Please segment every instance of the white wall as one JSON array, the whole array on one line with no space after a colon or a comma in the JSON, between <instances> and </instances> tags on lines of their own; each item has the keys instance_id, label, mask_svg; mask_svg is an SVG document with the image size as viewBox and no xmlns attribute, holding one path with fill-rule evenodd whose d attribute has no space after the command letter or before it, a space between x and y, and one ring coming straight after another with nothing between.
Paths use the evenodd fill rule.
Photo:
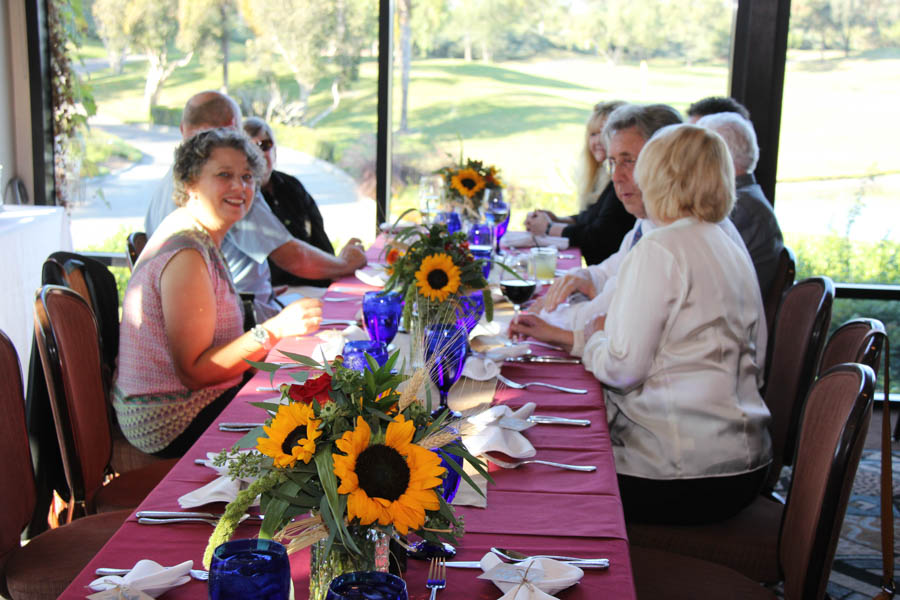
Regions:
<instances>
[{"instance_id":1,"label":"white wall","mask_svg":"<svg viewBox=\"0 0 900 600\"><path fill-rule=\"evenodd\" d=\"M33 199L33 168L31 160L31 143L29 93L29 78L27 64L27 49L24 0L1 0L0 5L0 163L3 167L0 191L5 191L7 183L12 177L19 176L25 183L29 199Z\"/></svg>"}]
</instances>

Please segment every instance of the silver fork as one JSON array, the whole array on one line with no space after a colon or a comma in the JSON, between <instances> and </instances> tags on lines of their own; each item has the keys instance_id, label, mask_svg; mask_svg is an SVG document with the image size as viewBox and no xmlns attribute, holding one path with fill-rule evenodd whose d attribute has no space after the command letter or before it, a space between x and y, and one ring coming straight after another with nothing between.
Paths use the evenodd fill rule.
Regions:
<instances>
[{"instance_id":1,"label":"silver fork","mask_svg":"<svg viewBox=\"0 0 900 600\"><path fill-rule=\"evenodd\" d=\"M498 373L497 379L509 387L516 389L524 389L530 386L540 386L545 387L563 392L575 394L586 394L588 390L577 388L570 388L542 382L531 382L521 383L515 382L499 374Z\"/></svg>"},{"instance_id":2,"label":"silver fork","mask_svg":"<svg viewBox=\"0 0 900 600\"><path fill-rule=\"evenodd\" d=\"M431 589L430 600L436 600L437 591L446 587L446 557L433 557L431 561L426 582L426 588Z\"/></svg>"},{"instance_id":3,"label":"silver fork","mask_svg":"<svg viewBox=\"0 0 900 600\"><path fill-rule=\"evenodd\" d=\"M501 460L488 455L484 453L483 457L488 461L501 467L513 469L526 464L538 464L556 467L562 469L586 472L591 472L596 470L596 466L588 465L574 465L535 459L522 460L513 462Z\"/></svg>"},{"instance_id":4,"label":"silver fork","mask_svg":"<svg viewBox=\"0 0 900 600\"><path fill-rule=\"evenodd\" d=\"M94 573L98 576L109 576L113 575L118 576L123 576L129 573L131 569L102 568L98 568ZM193 579L204 581L208 580L209 574L207 570L191 569L189 574Z\"/></svg>"}]
</instances>

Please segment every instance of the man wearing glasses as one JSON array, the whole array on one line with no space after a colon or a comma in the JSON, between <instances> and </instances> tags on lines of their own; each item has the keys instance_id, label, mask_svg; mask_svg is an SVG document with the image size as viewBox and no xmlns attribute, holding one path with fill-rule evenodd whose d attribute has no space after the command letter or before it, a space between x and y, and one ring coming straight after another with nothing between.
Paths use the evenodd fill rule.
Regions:
<instances>
[{"instance_id":1,"label":"man wearing glasses","mask_svg":"<svg viewBox=\"0 0 900 600\"><path fill-rule=\"evenodd\" d=\"M290 274L310 279L334 279L353 272L367 263L360 240L352 240L337 257L293 237L273 213L258 190L249 212L228 231L221 247L222 252L229 266L237 291L246 299L252 298L253 316L245 321L245 327L264 320L278 313L282 307L277 301L273 290L268 258ZM241 129L241 108L229 97L216 91L204 91L189 99L184 109L180 129L184 140L202 131L220 127ZM172 199L174 187L171 167L152 196L145 219L145 231L149 237L167 215L176 208Z\"/></svg>"}]
</instances>

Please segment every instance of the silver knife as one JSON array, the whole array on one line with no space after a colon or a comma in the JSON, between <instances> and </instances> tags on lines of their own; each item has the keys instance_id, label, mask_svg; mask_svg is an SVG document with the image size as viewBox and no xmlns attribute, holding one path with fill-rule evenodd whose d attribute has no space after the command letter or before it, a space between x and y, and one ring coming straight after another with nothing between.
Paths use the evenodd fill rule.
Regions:
<instances>
[{"instance_id":1,"label":"silver knife","mask_svg":"<svg viewBox=\"0 0 900 600\"><path fill-rule=\"evenodd\" d=\"M527 420L533 423L540 424L570 425L575 426L589 426L592 421L585 419L577 419L540 415L532 415Z\"/></svg>"},{"instance_id":2,"label":"silver knife","mask_svg":"<svg viewBox=\"0 0 900 600\"><path fill-rule=\"evenodd\" d=\"M601 559L596 561L559 561L569 565L578 567L582 569L605 569L609 568L609 562L605 559ZM450 568L481 568L480 561L446 561L446 566Z\"/></svg>"},{"instance_id":3,"label":"silver knife","mask_svg":"<svg viewBox=\"0 0 900 600\"><path fill-rule=\"evenodd\" d=\"M218 427L220 431L229 432L247 432L258 427L262 427L264 423L245 423L232 422L228 423L220 423Z\"/></svg>"},{"instance_id":4,"label":"silver knife","mask_svg":"<svg viewBox=\"0 0 900 600\"><path fill-rule=\"evenodd\" d=\"M201 518L218 519L222 517L222 514L203 512L160 511L148 511L138 511L135 516L138 518L165 519L188 518ZM246 518L252 520L262 520L264 515L259 515L247 514Z\"/></svg>"},{"instance_id":5,"label":"silver knife","mask_svg":"<svg viewBox=\"0 0 900 600\"><path fill-rule=\"evenodd\" d=\"M539 363L552 363L575 364L581 364L581 359L574 357L566 357L528 354L530 355L526 355L506 358L506 362Z\"/></svg>"}]
</instances>

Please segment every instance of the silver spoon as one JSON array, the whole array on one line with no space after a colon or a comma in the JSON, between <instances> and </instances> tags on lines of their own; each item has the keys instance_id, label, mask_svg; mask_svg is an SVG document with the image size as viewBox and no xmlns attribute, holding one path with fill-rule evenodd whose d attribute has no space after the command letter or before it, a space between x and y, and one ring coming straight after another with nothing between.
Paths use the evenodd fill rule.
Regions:
<instances>
[{"instance_id":1,"label":"silver spoon","mask_svg":"<svg viewBox=\"0 0 900 600\"><path fill-rule=\"evenodd\" d=\"M128 574L132 569L101 568L97 568L94 573L98 576L123 576ZM207 570L191 569L189 573L191 577L198 580L205 581L209 579L209 574Z\"/></svg>"}]
</instances>

